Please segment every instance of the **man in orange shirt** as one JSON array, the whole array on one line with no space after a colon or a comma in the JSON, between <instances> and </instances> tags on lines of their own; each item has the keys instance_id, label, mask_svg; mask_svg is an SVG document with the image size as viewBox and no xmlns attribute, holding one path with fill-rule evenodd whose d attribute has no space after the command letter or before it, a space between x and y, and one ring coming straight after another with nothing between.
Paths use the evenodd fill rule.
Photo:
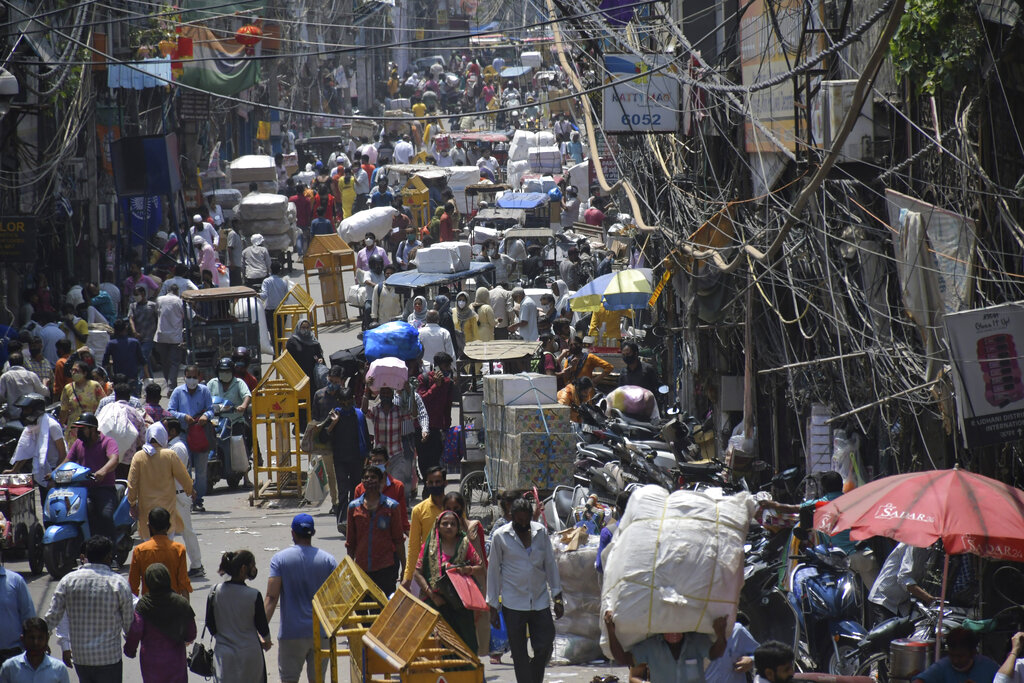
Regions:
<instances>
[{"instance_id":1,"label":"man in orange shirt","mask_svg":"<svg viewBox=\"0 0 1024 683\"><path fill-rule=\"evenodd\" d=\"M55 346L59 357L55 365L52 392L52 396L59 397L65 386L71 381L69 369L66 369L67 363L71 353L71 344L66 338L57 341Z\"/></svg>"},{"instance_id":2,"label":"man in orange shirt","mask_svg":"<svg viewBox=\"0 0 1024 683\"><path fill-rule=\"evenodd\" d=\"M578 406L588 402L593 398L595 392L593 381L588 377L579 377L557 392L557 400L559 404L571 406L571 421L578 423L582 422L577 410Z\"/></svg>"},{"instance_id":3,"label":"man in orange shirt","mask_svg":"<svg viewBox=\"0 0 1024 683\"><path fill-rule=\"evenodd\" d=\"M590 377L597 384L614 369L613 365L594 354L585 351L583 341L578 337L570 341L567 357L563 361L562 369L556 374L560 382L567 384L580 377ZM596 369L601 371L596 376L594 374Z\"/></svg>"},{"instance_id":4,"label":"man in orange shirt","mask_svg":"<svg viewBox=\"0 0 1024 683\"><path fill-rule=\"evenodd\" d=\"M148 521L151 539L134 547L132 555L129 574L129 584L134 595L138 596L145 595L148 591L143 579L147 566L156 563L163 563L170 573L172 589L187 599L192 587L189 579L185 547L180 543L172 541L167 534L171 525L170 513L162 507L156 507L149 512Z\"/></svg>"}]
</instances>

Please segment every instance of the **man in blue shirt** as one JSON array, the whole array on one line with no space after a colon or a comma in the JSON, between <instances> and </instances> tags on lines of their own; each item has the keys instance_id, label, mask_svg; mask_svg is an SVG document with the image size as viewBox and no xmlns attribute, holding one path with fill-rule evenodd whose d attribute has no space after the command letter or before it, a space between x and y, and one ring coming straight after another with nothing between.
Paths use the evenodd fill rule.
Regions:
<instances>
[{"instance_id":1,"label":"man in blue shirt","mask_svg":"<svg viewBox=\"0 0 1024 683\"><path fill-rule=\"evenodd\" d=\"M276 348L280 330L275 321L275 311L287 295L290 287L288 281L281 277L281 264L275 260L271 265L271 275L263 280L259 295L265 306L265 314L267 322L268 332L271 337L271 342Z\"/></svg>"},{"instance_id":2,"label":"man in blue shirt","mask_svg":"<svg viewBox=\"0 0 1024 683\"><path fill-rule=\"evenodd\" d=\"M49 630L45 621L37 617L30 617L22 622L21 642L25 645L25 652L6 661L0 669L0 683L70 683L67 669L61 661L48 655L47 648L49 637Z\"/></svg>"},{"instance_id":3,"label":"man in blue shirt","mask_svg":"<svg viewBox=\"0 0 1024 683\"><path fill-rule=\"evenodd\" d=\"M727 637L725 633L728 618L724 616L716 618L713 623L716 639L713 644L707 634L694 632L686 633L662 633L653 635L633 645L627 652L617 638L612 612L608 610L604 615L610 651L618 662L634 669L646 664L648 671L647 680L659 683L704 683L705 678L703 662L705 657L713 661L721 657L726 649Z\"/></svg>"},{"instance_id":4,"label":"man in blue shirt","mask_svg":"<svg viewBox=\"0 0 1024 683\"><path fill-rule=\"evenodd\" d=\"M961 626L949 631L946 637L946 649L948 654L914 677L912 683L991 683L999 669L999 665L990 658L977 653L978 635Z\"/></svg>"},{"instance_id":5,"label":"man in blue shirt","mask_svg":"<svg viewBox=\"0 0 1024 683\"><path fill-rule=\"evenodd\" d=\"M0 662L22 653L21 630L20 625L27 619L36 615L35 609L31 599L24 579L17 572L9 571L0 565Z\"/></svg>"},{"instance_id":6,"label":"man in blue shirt","mask_svg":"<svg viewBox=\"0 0 1024 683\"><path fill-rule=\"evenodd\" d=\"M310 231L312 236L334 234L334 227L331 221L324 216L326 212L325 207L321 205L316 208L317 217L311 222Z\"/></svg>"},{"instance_id":7,"label":"man in blue shirt","mask_svg":"<svg viewBox=\"0 0 1024 683\"><path fill-rule=\"evenodd\" d=\"M382 176L377 182L377 186L370 196L370 204L371 208L384 207L389 207L393 205L394 197L388 186L387 178Z\"/></svg>"},{"instance_id":8,"label":"man in blue shirt","mask_svg":"<svg viewBox=\"0 0 1024 683\"><path fill-rule=\"evenodd\" d=\"M219 398L230 403L231 409L224 408L220 414L220 420L226 420L230 423L227 434L231 436L242 436L248 452L251 448L248 439L244 439L248 430L244 418L251 401L251 393L245 382L234 375L234 363L229 356L218 360L217 376L206 383L212 398ZM224 452L222 466L226 479L234 474L230 460L230 442L226 442L222 444ZM248 478L248 469L243 475L246 489L250 486Z\"/></svg>"},{"instance_id":9,"label":"man in blue shirt","mask_svg":"<svg viewBox=\"0 0 1024 683\"><path fill-rule=\"evenodd\" d=\"M129 327L127 319L121 318L114 323L114 338L107 345L102 364L112 369L114 374L123 374L128 378L132 394L136 396L139 392L139 381L140 371L145 365L146 361L142 351L141 341L128 335Z\"/></svg>"},{"instance_id":10,"label":"man in blue shirt","mask_svg":"<svg viewBox=\"0 0 1024 683\"><path fill-rule=\"evenodd\" d=\"M312 601L315 594L337 566L337 561L332 555L313 546L311 542L315 531L314 519L308 514L298 514L292 520L292 538L294 545L275 554L272 559L265 600L265 609L269 623L280 601L282 611L278 639L278 666L281 683L297 683L304 664L307 668L307 680L311 683L323 680L326 664L320 672L313 672L314 660L314 647L312 613Z\"/></svg>"},{"instance_id":11,"label":"man in blue shirt","mask_svg":"<svg viewBox=\"0 0 1024 683\"><path fill-rule=\"evenodd\" d=\"M198 424L206 428L213 416L211 394L207 386L199 383L200 371L197 365L189 365L185 371L185 384L174 388L169 403L169 412L180 421L188 434L193 425ZM204 511L203 498L207 490L207 469L209 450L196 451L189 446L190 460L195 485L196 497L192 506L192 511ZM212 435L207 428L208 441Z\"/></svg>"}]
</instances>

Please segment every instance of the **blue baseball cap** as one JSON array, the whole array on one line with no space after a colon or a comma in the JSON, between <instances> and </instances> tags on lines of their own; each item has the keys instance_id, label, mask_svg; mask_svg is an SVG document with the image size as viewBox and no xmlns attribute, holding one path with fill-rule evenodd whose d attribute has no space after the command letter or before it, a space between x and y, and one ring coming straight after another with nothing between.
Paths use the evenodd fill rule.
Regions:
<instances>
[{"instance_id":1,"label":"blue baseball cap","mask_svg":"<svg viewBox=\"0 0 1024 683\"><path fill-rule=\"evenodd\" d=\"M294 516L291 526L293 532L303 536L312 536L315 531L314 519L311 515L303 513Z\"/></svg>"}]
</instances>

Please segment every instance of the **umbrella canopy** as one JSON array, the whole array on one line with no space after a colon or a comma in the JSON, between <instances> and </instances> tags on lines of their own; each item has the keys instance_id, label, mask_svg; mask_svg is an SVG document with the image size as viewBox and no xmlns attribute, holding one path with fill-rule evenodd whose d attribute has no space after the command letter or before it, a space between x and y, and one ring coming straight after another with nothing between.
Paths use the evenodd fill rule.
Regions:
<instances>
[{"instance_id":1,"label":"umbrella canopy","mask_svg":"<svg viewBox=\"0 0 1024 683\"><path fill-rule=\"evenodd\" d=\"M853 540L864 540L874 536L884 536L918 547L927 547L942 539L946 554L970 553L993 559L1024 562L1024 491L993 479L954 468L886 477L859 487L820 507L815 513L815 528L830 535L849 529Z\"/></svg>"},{"instance_id":2,"label":"umbrella canopy","mask_svg":"<svg viewBox=\"0 0 1024 683\"><path fill-rule=\"evenodd\" d=\"M599 276L576 292L570 299L570 309L577 312L593 312L603 310L611 311L647 308L653 290L652 285L653 272L649 269L630 269Z\"/></svg>"}]
</instances>

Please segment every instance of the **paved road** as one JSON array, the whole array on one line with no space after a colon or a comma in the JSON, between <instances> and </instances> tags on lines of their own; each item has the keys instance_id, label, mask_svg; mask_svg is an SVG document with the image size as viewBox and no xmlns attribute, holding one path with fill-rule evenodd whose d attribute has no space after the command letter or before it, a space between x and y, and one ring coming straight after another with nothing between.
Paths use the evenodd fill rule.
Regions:
<instances>
[{"instance_id":1,"label":"paved road","mask_svg":"<svg viewBox=\"0 0 1024 683\"><path fill-rule=\"evenodd\" d=\"M275 552L290 545L290 519L299 510L294 503L256 507L249 506L247 491L229 491L222 482L206 499L207 513L192 516L200 542L207 578L193 581L194 592L191 601L199 617L198 624L201 632L206 599L210 589L222 579L216 572L221 554L227 550L248 549L254 553L260 573L253 586L265 592L270 560ZM594 676L614 674L626 681L625 668L599 665L555 667L550 669L545 679L551 683L588 683ZM314 543L340 558L345 554L344 540L335 527L334 519L326 513L330 505L329 500L316 509L302 508L315 516L318 532ZM31 595L38 613L46 613L55 584L48 575L33 577L29 576L27 562L11 561L6 566L23 574L28 582ZM319 337L326 354L358 344L357 325L321 329ZM486 663L486 680L511 683L515 680L510 658L506 653L503 666ZM126 661L123 680L127 683L142 683L137 661ZM268 653L268 682L275 683L280 680L276 670L276 649ZM343 661L339 667L341 681L348 681L348 663ZM279 610L270 624L276 639ZM304 285L301 272L297 271L291 276L294 281ZM313 297L319 301L319 287L314 285ZM57 652L55 640L50 647ZM203 679L190 674L197 682ZM72 681L78 680L72 671ZM265 355L264 364L271 359Z\"/></svg>"}]
</instances>

